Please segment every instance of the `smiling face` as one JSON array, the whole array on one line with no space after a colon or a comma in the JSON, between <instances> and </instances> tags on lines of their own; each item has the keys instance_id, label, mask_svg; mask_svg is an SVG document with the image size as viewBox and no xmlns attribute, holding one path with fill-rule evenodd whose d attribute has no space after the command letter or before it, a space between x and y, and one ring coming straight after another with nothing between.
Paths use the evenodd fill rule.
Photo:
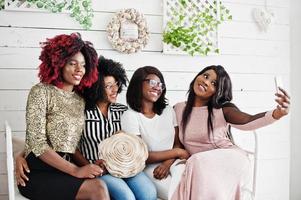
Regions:
<instances>
[{"instance_id":1,"label":"smiling face","mask_svg":"<svg viewBox=\"0 0 301 200\"><path fill-rule=\"evenodd\" d=\"M82 53L80 52L78 52L68 60L65 66L63 67L62 72L63 81L63 85L62 89L69 91L72 91L74 86L79 85L85 73L85 59Z\"/></svg>"},{"instance_id":2,"label":"smiling face","mask_svg":"<svg viewBox=\"0 0 301 200\"><path fill-rule=\"evenodd\" d=\"M165 87L163 86L162 86L160 78L154 74L149 74L144 80L142 86L143 101L146 101L154 103L155 102L159 99L162 93L162 87Z\"/></svg>"},{"instance_id":3,"label":"smiling face","mask_svg":"<svg viewBox=\"0 0 301 200\"><path fill-rule=\"evenodd\" d=\"M117 99L118 94L119 84L113 76L108 76L104 77L104 90L106 95L106 101L108 101L108 103L115 103Z\"/></svg>"},{"instance_id":4,"label":"smiling face","mask_svg":"<svg viewBox=\"0 0 301 200\"><path fill-rule=\"evenodd\" d=\"M211 69L206 71L205 72L197 77L194 82L193 89L196 96L196 101L197 99L208 102L212 96L213 96L216 91L217 74L216 74L214 70Z\"/></svg>"}]
</instances>

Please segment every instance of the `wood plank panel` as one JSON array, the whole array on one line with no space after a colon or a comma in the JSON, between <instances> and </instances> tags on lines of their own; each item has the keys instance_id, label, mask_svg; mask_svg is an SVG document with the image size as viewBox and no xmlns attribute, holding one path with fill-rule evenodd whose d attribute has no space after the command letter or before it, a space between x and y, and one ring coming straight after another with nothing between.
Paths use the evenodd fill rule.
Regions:
<instances>
[{"instance_id":1,"label":"wood plank panel","mask_svg":"<svg viewBox=\"0 0 301 200\"><path fill-rule=\"evenodd\" d=\"M4 10L0 12L0 24L3 26L19 27L38 28L46 26L49 28L58 29L67 29L84 30L73 18L69 17L69 13L61 13L39 12L13 12ZM254 20L253 14L254 8L261 8L261 6L257 6L241 4L231 3L225 3L225 6L230 10L233 17L233 22L249 22L255 25ZM91 30L105 30L108 23L111 19L115 13L115 9L107 11L95 10L93 19L92 20L92 24ZM145 16L150 32L154 33L158 33L162 32L162 13L159 15L145 14ZM275 16L275 18L271 26L272 27L278 24L283 25L289 25L289 11L285 8L271 8ZM48 19L46 24L44 19ZM274 32L270 30L269 32Z\"/></svg>"},{"instance_id":2,"label":"wood plank panel","mask_svg":"<svg viewBox=\"0 0 301 200\"><path fill-rule=\"evenodd\" d=\"M262 40L248 40L237 38L230 39L226 38L222 38L220 41L220 46L221 54L240 55L246 55L267 56L272 57L281 56L288 57L289 55L289 42L281 42Z\"/></svg>"},{"instance_id":3,"label":"wood plank panel","mask_svg":"<svg viewBox=\"0 0 301 200\"><path fill-rule=\"evenodd\" d=\"M288 56L289 51L289 42L275 41L243 39L221 37L220 44L221 54L240 55L272 56ZM6 40L0 41L0 47L39 47L39 42L45 40L45 38L50 38L56 35L64 33L69 34L74 31L67 31L40 29L6 28L0 27L0 34L7 38ZM94 44L96 49L113 49L109 43L106 38L106 32L101 32L97 33L88 31L79 31L82 35L84 40L90 40ZM144 50L147 51L153 51L162 52L162 46L161 35L157 34L151 34L149 42L146 46ZM257 48L260 46L262 48Z\"/></svg>"},{"instance_id":4,"label":"wood plank panel","mask_svg":"<svg viewBox=\"0 0 301 200\"><path fill-rule=\"evenodd\" d=\"M30 89L33 85L39 82L37 77L38 71L29 69L30 70L14 70L0 69L0 72L4 72L2 73L0 73L0 80L4 83L0 85L0 89L9 89L26 90Z\"/></svg>"},{"instance_id":5,"label":"wood plank panel","mask_svg":"<svg viewBox=\"0 0 301 200\"><path fill-rule=\"evenodd\" d=\"M8 39L0 41L0 46L19 47L39 47L41 41L44 42L47 38L51 38L56 35L63 34L69 34L76 31L65 30L49 29L34 29L12 28L6 28L0 27L0 34ZM96 33L89 31L78 31L81 33L83 40L88 40L94 44L95 48L100 49L112 49L111 45L107 39L106 40L107 36L106 32L101 31ZM145 48L146 51L162 51L161 35L157 34L150 34L150 39L148 43Z\"/></svg>"},{"instance_id":6,"label":"wood plank panel","mask_svg":"<svg viewBox=\"0 0 301 200\"><path fill-rule=\"evenodd\" d=\"M12 111L21 110L25 110L27 97L28 95L29 90L0 90L0 110Z\"/></svg>"},{"instance_id":7,"label":"wood plank panel","mask_svg":"<svg viewBox=\"0 0 301 200\"><path fill-rule=\"evenodd\" d=\"M7 170L6 159L6 153L0 153L0 175L5 174L7 174ZM1 150L0 152L2 152Z\"/></svg>"},{"instance_id":8,"label":"wood plank panel","mask_svg":"<svg viewBox=\"0 0 301 200\"><path fill-rule=\"evenodd\" d=\"M170 55L154 52L142 52L129 55L110 50L98 50L98 54L117 61L121 62L127 70L134 70L142 66L149 65L158 67L161 71L198 72L205 66L222 64L229 73L250 73L273 74L273 73L280 74L288 74L287 66L289 66L288 57L281 56L275 57L265 57L237 55L230 55L210 56L204 57L198 56L194 57L188 56ZM41 49L37 47L33 48L1 47L0 47L0 68L13 69L37 69L40 63L39 57Z\"/></svg>"},{"instance_id":9,"label":"wood plank panel","mask_svg":"<svg viewBox=\"0 0 301 200\"><path fill-rule=\"evenodd\" d=\"M48 29L61 29L66 30L70 29L77 30L84 30L79 23L72 18L66 13L61 13L39 12L13 12L4 10L0 12L0 24L3 26L15 27L24 28L39 28L47 26ZM111 20L115 13L111 12L94 12L94 18L93 16L91 31L105 31L108 24ZM162 33L162 16L149 15L145 15L145 18L148 25L149 31L153 33ZM47 22L44 20L47 19Z\"/></svg>"},{"instance_id":10,"label":"wood plank panel","mask_svg":"<svg viewBox=\"0 0 301 200\"><path fill-rule=\"evenodd\" d=\"M241 0L223 0L223 2L228 3L246 4L249 5L259 5L264 6L266 3L268 6L277 7L281 7L288 8L289 6L289 1L285 0L274 0L270 1L262 0L254 0L246 2Z\"/></svg>"},{"instance_id":11,"label":"wood plank panel","mask_svg":"<svg viewBox=\"0 0 301 200\"><path fill-rule=\"evenodd\" d=\"M257 179L256 196L261 200L281 200L288 199L289 193L289 159L287 158L288 159L259 160L258 165L259 163L258 170ZM261 198L261 197L265 197L266 198Z\"/></svg>"},{"instance_id":12,"label":"wood plank panel","mask_svg":"<svg viewBox=\"0 0 301 200\"><path fill-rule=\"evenodd\" d=\"M7 175L5 174L0 174L0 186L1 184L0 190L0 194L3 195L3 194L7 194L8 188L7 179Z\"/></svg>"},{"instance_id":13,"label":"wood plank panel","mask_svg":"<svg viewBox=\"0 0 301 200\"><path fill-rule=\"evenodd\" d=\"M110 0L110 4L105 0L93 0L93 7L96 11L100 10L101 11L117 11L121 9L128 8L134 8L145 14L160 15L162 15L163 10L162 5L162 1L160 0L143 1L139 0L121 0L123 1L117 0Z\"/></svg>"},{"instance_id":14,"label":"wood plank panel","mask_svg":"<svg viewBox=\"0 0 301 200\"><path fill-rule=\"evenodd\" d=\"M232 22L227 22L220 25L219 28L219 33L221 37L233 38L252 39L265 40L272 41L270 40L280 41L284 41L288 42L289 40L289 29L290 29L288 25L274 25L269 27L269 31L265 32L260 31L260 30L257 24L252 23L240 22L230 21Z\"/></svg>"},{"instance_id":15,"label":"wood plank panel","mask_svg":"<svg viewBox=\"0 0 301 200\"><path fill-rule=\"evenodd\" d=\"M250 22L255 23L253 13L255 8L263 8L263 6L261 5L252 5L247 3L249 2L239 3L223 1L222 1L224 4L230 11L233 17L233 21L246 22ZM289 23L289 10L285 7L273 7L269 6L268 9L272 10L275 16L273 23L274 24L284 24L288 25Z\"/></svg>"}]
</instances>

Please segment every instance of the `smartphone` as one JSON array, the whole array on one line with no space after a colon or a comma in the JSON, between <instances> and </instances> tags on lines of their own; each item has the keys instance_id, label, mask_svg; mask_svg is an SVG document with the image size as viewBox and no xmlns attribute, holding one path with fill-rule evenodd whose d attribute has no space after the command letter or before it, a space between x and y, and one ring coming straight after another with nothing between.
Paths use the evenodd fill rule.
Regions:
<instances>
[{"instance_id":1,"label":"smartphone","mask_svg":"<svg viewBox=\"0 0 301 200\"><path fill-rule=\"evenodd\" d=\"M276 92L279 93L280 93L279 87L283 89L283 81L281 76L275 76L274 78L275 82Z\"/></svg>"}]
</instances>

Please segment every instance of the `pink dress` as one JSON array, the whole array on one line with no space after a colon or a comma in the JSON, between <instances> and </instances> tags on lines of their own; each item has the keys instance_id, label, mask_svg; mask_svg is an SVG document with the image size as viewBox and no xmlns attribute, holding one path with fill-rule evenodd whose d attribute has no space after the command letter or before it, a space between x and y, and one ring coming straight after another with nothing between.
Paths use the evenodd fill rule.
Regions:
<instances>
[{"instance_id":1,"label":"pink dress","mask_svg":"<svg viewBox=\"0 0 301 200\"><path fill-rule=\"evenodd\" d=\"M231 111L226 121L223 109L213 109L214 116L213 125L213 139L208 137L207 124L208 111L206 107L193 107L191 114L190 120L187 125L184 138L181 124L183 111L186 103L178 103L175 107L176 116L179 127L179 137L186 150L192 155L187 161L186 167L179 184L171 199L176 200L239 200L241 196L240 188L246 181L249 176L250 168L250 162L245 152L234 145L227 136L227 132L229 126L245 130L253 130L264 126L270 124L276 120L272 116L272 111L255 115L251 117L248 114L240 112L236 107L225 108ZM239 125L233 123L236 122L247 122Z\"/></svg>"}]
</instances>

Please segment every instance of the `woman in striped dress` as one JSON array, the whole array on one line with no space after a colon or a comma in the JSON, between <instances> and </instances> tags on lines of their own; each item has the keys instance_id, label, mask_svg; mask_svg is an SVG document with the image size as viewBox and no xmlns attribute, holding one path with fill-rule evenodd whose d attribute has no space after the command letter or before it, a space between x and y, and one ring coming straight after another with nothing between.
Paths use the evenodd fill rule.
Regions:
<instances>
[{"instance_id":1,"label":"woman in striped dress","mask_svg":"<svg viewBox=\"0 0 301 200\"><path fill-rule=\"evenodd\" d=\"M127 106L116 102L118 94L122 91L122 86L126 86L127 79L125 71L120 63L114 61L100 56L98 65L99 75L98 81L90 88L83 93L86 101L85 120L85 126L78 150L74 155L74 159L77 163L80 166L92 163L99 165L104 171L100 179L104 181L107 185L111 198L118 200L133 200L137 199L144 200L152 200L156 199L156 190L151 180L142 172L133 177L121 179L108 174L103 163L98 154L99 150L98 146L104 139L108 138L121 129L120 116L127 110Z\"/></svg>"}]
</instances>

